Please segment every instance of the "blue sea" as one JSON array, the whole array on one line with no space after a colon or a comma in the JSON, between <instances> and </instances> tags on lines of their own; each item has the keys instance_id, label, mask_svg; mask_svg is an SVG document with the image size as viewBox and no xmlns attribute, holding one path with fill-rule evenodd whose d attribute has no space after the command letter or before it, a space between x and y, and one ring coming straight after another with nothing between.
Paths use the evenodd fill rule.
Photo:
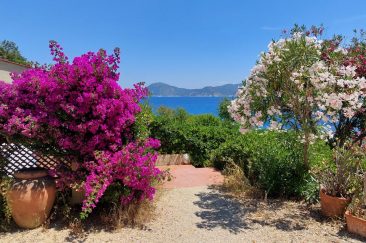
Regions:
<instances>
[{"instance_id":1,"label":"blue sea","mask_svg":"<svg viewBox=\"0 0 366 243\"><path fill-rule=\"evenodd\" d=\"M154 112L161 106L169 107L173 109L180 108L184 108L188 113L193 114L212 114L218 117L218 109L220 102L226 97L149 97L147 102L151 105ZM232 97L227 97L230 99Z\"/></svg>"}]
</instances>

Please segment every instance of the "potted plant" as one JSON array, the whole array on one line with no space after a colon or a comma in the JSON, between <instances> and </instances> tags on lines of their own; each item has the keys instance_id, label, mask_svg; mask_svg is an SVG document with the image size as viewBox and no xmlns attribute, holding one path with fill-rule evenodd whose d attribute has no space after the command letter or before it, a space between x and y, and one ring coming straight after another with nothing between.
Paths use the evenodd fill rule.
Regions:
<instances>
[{"instance_id":1,"label":"potted plant","mask_svg":"<svg viewBox=\"0 0 366 243\"><path fill-rule=\"evenodd\" d=\"M363 176L363 190L364 191L360 190L361 192L356 195L358 196L353 197L352 201L347 210L345 213L346 222L347 226L347 230L352 233L353 233L366 237L366 173L364 173ZM360 182L359 186L362 187Z\"/></svg>"},{"instance_id":2,"label":"potted plant","mask_svg":"<svg viewBox=\"0 0 366 243\"><path fill-rule=\"evenodd\" d=\"M355 185L360 184L360 179L357 175L361 173L361 168L360 163L363 157L363 153L360 151L359 147L355 145L350 145L348 143L342 146L336 146L333 150L333 161L326 161L319 167L312 171L320 184L320 194L321 210L323 215L329 217L340 217L344 215L347 207L351 201L352 196L355 194Z\"/></svg>"}]
</instances>

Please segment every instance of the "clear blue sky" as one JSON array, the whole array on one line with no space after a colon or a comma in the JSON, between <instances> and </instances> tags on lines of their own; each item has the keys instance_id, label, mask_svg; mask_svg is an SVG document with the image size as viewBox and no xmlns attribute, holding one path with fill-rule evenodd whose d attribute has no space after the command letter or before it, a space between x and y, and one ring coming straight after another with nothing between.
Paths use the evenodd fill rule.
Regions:
<instances>
[{"instance_id":1,"label":"clear blue sky","mask_svg":"<svg viewBox=\"0 0 366 243\"><path fill-rule=\"evenodd\" d=\"M226 0L132 0L98 1L90 0L56 1L0 0L1 11L0 32L0 40L6 39L15 41L26 58L43 63L51 62L47 43L51 39L57 40L64 48L70 58L90 50L95 51L102 48L112 51L114 47L120 47L122 52L121 73L121 85L125 87L142 80L148 84L155 82L164 82L181 87L199 87L229 83L238 83L246 77L261 51L265 50L269 41L273 38L278 38L282 29L291 27L294 23L310 25L324 23L327 36L336 33L352 36L352 30L356 28L366 28L366 1L326 0L301 1L289 0L264 1Z\"/></svg>"}]
</instances>

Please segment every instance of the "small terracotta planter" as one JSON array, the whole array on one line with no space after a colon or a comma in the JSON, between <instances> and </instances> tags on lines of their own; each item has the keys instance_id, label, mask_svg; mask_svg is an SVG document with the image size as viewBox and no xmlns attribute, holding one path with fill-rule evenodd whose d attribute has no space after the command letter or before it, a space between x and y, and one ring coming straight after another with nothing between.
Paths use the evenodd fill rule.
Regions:
<instances>
[{"instance_id":1,"label":"small terracotta planter","mask_svg":"<svg viewBox=\"0 0 366 243\"><path fill-rule=\"evenodd\" d=\"M72 188L72 192L70 200L70 203L71 205L75 205L82 204L82 203L85 198L85 190L83 186L80 186L78 189ZM76 172L80 165L80 163L73 161L71 164L71 170Z\"/></svg>"},{"instance_id":2,"label":"small terracotta planter","mask_svg":"<svg viewBox=\"0 0 366 243\"><path fill-rule=\"evenodd\" d=\"M351 202L351 199L330 196L325 193L325 189L321 189L320 191L321 211L324 216L331 217L339 217L343 216L349 203Z\"/></svg>"},{"instance_id":3,"label":"small terracotta planter","mask_svg":"<svg viewBox=\"0 0 366 243\"><path fill-rule=\"evenodd\" d=\"M347 230L352 233L365 237L366 237L366 220L361 218L359 218L353 215L348 211L346 211L345 214L346 222L347 226Z\"/></svg>"},{"instance_id":4,"label":"small terracotta planter","mask_svg":"<svg viewBox=\"0 0 366 243\"><path fill-rule=\"evenodd\" d=\"M72 189L72 194L70 199L70 203L71 205L75 205L82 204L82 203L85 198L85 189L83 188L81 188L77 190L76 189Z\"/></svg>"},{"instance_id":5,"label":"small terracotta planter","mask_svg":"<svg viewBox=\"0 0 366 243\"><path fill-rule=\"evenodd\" d=\"M24 169L19 171L14 174L14 180L7 194L7 201L12 213L12 216L15 222L19 227L31 229L42 225L48 217L54 203L56 196L56 186L53 178L49 177L47 171L44 169L31 168L33 169Z\"/></svg>"}]
</instances>

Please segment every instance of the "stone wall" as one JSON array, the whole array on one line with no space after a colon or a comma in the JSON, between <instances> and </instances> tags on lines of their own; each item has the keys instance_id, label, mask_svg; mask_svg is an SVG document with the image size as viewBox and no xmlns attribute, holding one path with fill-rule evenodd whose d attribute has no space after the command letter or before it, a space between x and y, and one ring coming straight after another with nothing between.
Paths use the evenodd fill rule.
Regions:
<instances>
[{"instance_id":1,"label":"stone wall","mask_svg":"<svg viewBox=\"0 0 366 243\"><path fill-rule=\"evenodd\" d=\"M172 165L185 165L190 164L190 159L188 154L159 154L158 159L156 163L157 166Z\"/></svg>"}]
</instances>

